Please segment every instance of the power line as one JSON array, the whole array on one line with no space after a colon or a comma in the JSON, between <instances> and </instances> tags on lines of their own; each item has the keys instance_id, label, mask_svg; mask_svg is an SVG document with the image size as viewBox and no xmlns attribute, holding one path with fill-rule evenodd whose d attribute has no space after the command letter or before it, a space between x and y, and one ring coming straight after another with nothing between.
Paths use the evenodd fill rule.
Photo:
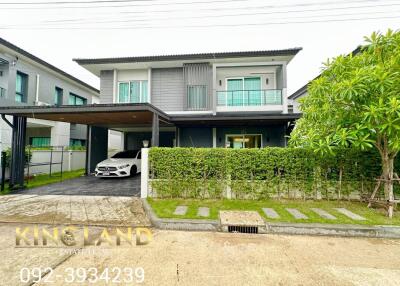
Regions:
<instances>
[{"instance_id":1,"label":"power line","mask_svg":"<svg viewBox=\"0 0 400 286\"><path fill-rule=\"evenodd\" d=\"M56 10L65 9L81 9L104 8L117 8L140 7L151 7L153 8L159 6L185 5L202 4L230 3L235 2L241 2L254 1L252 0L214 0L212 1L193 1L181 2L159 3L146 4L122 5L82 6L58 6L24 7L2 7L2 10L39 10L58 9ZM316 3L317 2L305 3L290 4L280 5L270 5L262 6L260 7L273 9L279 7L298 7L311 6L330 5L334 5L342 3L354 3L377 2L382 2L379 0L351 0L349 1L335 1ZM226 9L226 7L211 8L214 10ZM158 0L143 0L147 2L156 1L160 1ZM241 9L245 9L249 7L237 7ZM7 5L13 5L9 1ZM201 9L196 8L196 11L201 10ZM157 12L156 10L151 12Z\"/></svg>"},{"instance_id":2,"label":"power line","mask_svg":"<svg viewBox=\"0 0 400 286\"><path fill-rule=\"evenodd\" d=\"M239 13L235 14L225 14L209 15L195 16L173 17L165 17L157 18L154 20L170 20L193 19L199 19L218 18L225 17L258 16L263 15L286 14L294 13L317 12L339 10L346 10L370 8L383 7L387 7L400 6L400 3L398 4L369 5L359 6L355 7L353 6L330 8L307 9L303 10L276 11L270 12ZM142 22L149 21L148 16L144 19L140 19L118 20L91 21L90 20L97 20L95 19L82 18L74 19L50 20L38 22L38 24L53 23L66 24L74 22L82 24L93 23L117 23L138 22ZM79 22L83 20L88 20L87 21ZM372 11L367 13L373 13ZM323 16L329 16L328 14ZM361 14L366 14L360 12Z\"/></svg>"},{"instance_id":3,"label":"power line","mask_svg":"<svg viewBox=\"0 0 400 286\"><path fill-rule=\"evenodd\" d=\"M27 28L21 28L24 29L55 30L107 30L146 29L156 29L191 28L207 28L230 27L241 27L275 25L300 24L322 23L341 22L355 21L374 20L378 20L398 18L400 17L400 14L395 16L373 17L357 18L335 19L326 19L307 21L288 21L274 22L252 23L228 24L197 25L179 25L145 26L133 26L111 27L70 27L66 28L62 27L38 27L34 28L31 26ZM18 27L7 27L1 26L0 30L13 29L18 29Z\"/></svg>"}]
</instances>

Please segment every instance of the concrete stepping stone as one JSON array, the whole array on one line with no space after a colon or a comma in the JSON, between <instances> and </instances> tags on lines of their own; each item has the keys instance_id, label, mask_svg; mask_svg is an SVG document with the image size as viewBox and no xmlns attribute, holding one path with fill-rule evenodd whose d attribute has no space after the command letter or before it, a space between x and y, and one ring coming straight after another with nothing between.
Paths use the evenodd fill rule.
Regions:
<instances>
[{"instance_id":1,"label":"concrete stepping stone","mask_svg":"<svg viewBox=\"0 0 400 286\"><path fill-rule=\"evenodd\" d=\"M336 220L337 218L329 213L322 209L316 208L311 208L312 212L313 211L323 218L331 220Z\"/></svg>"},{"instance_id":2,"label":"concrete stepping stone","mask_svg":"<svg viewBox=\"0 0 400 286\"><path fill-rule=\"evenodd\" d=\"M210 213L210 209L207 207L199 207L198 209L197 216L204 217L209 217Z\"/></svg>"},{"instance_id":3,"label":"concrete stepping stone","mask_svg":"<svg viewBox=\"0 0 400 286\"><path fill-rule=\"evenodd\" d=\"M268 218L276 219L281 217L279 215L274 209L271 208L262 208L263 211Z\"/></svg>"},{"instance_id":4,"label":"concrete stepping stone","mask_svg":"<svg viewBox=\"0 0 400 286\"><path fill-rule=\"evenodd\" d=\"M188 209L188 207L186 206L177 206L173 214L176 215L185 215Z\"/></svg>"},{"instance_id":5,"label":"concrete stepping stone","mask_svg":"<svg viewBox=\"0 0 400 286\"><path fill-rule=\"evenodd\" d=\"M307 216L296 209L292 208L286 208L287 211L296 219L308 219L308 217Z\"/></svg>"},{"instance_id":6,"label":"concrete stepping stone","mask_svg":"<svg viewBox=\"0 0 400 286\"><path fill-rule=\"evenodd\" d=\"M357 220L365 220L367 219L363 217L350 211L345 208L335 208L335 210L350 218L350 219Z\"/></svg>"}]
</instances>

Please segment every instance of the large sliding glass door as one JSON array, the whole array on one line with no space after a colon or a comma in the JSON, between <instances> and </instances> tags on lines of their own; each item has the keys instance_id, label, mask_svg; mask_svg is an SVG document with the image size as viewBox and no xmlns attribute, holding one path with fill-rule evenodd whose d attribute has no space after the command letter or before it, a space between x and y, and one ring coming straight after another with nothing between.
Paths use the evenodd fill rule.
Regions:
<instances>
[{"instance_id":1,"label":"large sliding glass door","mask_svg":"<svg viewBox=\"0 0 400 286\"><path fill-rule=\"evenodd\" d=\"M261 77L245 77L243 78L235 78L227 79L227 106L239 106L258 105L262 105L261 94Z\"/></svg>"},{"instance_id":2,"label":"large sliding glass door","mask_svg":"<svg viewBox=\"0 0 400 286\"><path fill-rule=\"evenodd\" d=\"M261 134L243 135L239 134L241 135L227 135L226 138L227 143L229 143L229 147L232 148L236 149L249 148L261 148L262 146L262 138Z\"/></svg>"}]
</instances>

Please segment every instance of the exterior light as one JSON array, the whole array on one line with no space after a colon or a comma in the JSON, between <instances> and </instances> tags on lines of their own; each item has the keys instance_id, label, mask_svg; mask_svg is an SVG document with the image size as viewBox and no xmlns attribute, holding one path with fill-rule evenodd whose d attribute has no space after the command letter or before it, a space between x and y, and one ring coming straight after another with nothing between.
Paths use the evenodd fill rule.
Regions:
<instances>
[{"instance_id":1,"label":"exterior light","mask_svg":"<svg viewBox=\"0 0 400 286\"><path fill-rule=\"evenodd\" d=\"M143 146L144 148L148 148L149 144L149 140L143 140Z\"/></svg>"}]
</instances>

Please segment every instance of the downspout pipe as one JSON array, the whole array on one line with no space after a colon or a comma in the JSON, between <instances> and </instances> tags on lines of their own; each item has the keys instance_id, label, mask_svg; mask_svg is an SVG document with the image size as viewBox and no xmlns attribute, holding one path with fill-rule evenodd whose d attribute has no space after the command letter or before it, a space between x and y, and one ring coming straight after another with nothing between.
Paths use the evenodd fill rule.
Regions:
<instances>
[{"instance_id":1,"label":"downspout pipe","mask_svg":"<svg viewBox=\"0 0 400 286\"><path fill-rule=\"evenodd\" d=\"M14 125L7 119L5 114L1 114L1 118L13 129L14 129Z\"/></svg>"}]
</instances>

